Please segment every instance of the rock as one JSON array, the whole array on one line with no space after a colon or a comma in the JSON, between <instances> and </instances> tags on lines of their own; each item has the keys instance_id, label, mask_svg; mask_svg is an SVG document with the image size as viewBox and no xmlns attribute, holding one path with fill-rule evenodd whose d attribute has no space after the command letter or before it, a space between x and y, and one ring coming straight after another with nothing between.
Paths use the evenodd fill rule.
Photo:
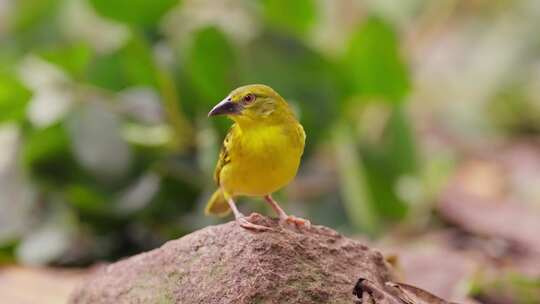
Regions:
<instances>
[{"instance_id":1,"label":"rock","mask_svg":"<svg viewBox=\"0 0 540 304\"><path fill-rule=\"evenodd\" d=\"M316 226L309 228L282 227L274 220L255 214L250 217L252 222L272 227L274 231L264 232L252 232L239 227L235 222L205 228L177 240L171 241L159 248L104 267L93 275L72 294L69 303L75 304L90 303L94 304L107 303L209 303L213 304L226 303L242 304L267 303L334 303L358 303L359 299L353 295L353 290L359 278L369 281L376 289L387 290L387 284L392 278L391 273L381 254L356 241L349 239L326 227ZM369 300L372 304L378 301Z\"/></svg>"}]
</instances>

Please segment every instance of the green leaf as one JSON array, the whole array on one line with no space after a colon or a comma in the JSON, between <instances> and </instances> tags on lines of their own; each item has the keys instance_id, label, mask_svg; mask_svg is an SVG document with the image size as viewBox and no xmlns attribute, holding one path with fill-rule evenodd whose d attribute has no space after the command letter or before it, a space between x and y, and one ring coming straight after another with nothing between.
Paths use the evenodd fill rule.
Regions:
<instances>
[{"instance_id":1,"label":"green leaf","mask_svg":"<svg viewBox=\"0 0 540 304\"><path fill-rule=\"evenodd\" d=\"M93 84L108 89L117 91L132 86L145 85L152 86L156 86L156 71L151 51L148 45L141 36L135 35L126 45L119 50L113 53L100 56L93 61L88 72L88 80Z\"/></svg>"},{"instance_id":2,"label":"green leaf","mask_svg":"<svg viewBox=\"0 0 540 304\"><path fill-rule=\"evenodd\" d=\"M18 79L11 75L6 73L0 73L0 123L7 121L19 121L25 118L26 107L31 96L31 92L27 88L22 85Z\"/></svg>"},{"instance_id":3,"label":"green leaf","mask_svg":"<svg viewBox=\"0 0 540 304\"><path fill-rule=\"evenodd\" d=\"M135 35L120 51L120 56L122 59L122 64L125 74L131 85L141 85L156 86L156 70L152 52L146 40L140 35Z\"/></svg>"},{"instance_id":4,"label":"green leaf","mask_svg":"<svg viewBox=\"0 0 540 304\"><path fill-rule=\"evenodd\" d=\"M399 47L398 40L395 33L392 28L381 20L376 18L369 18L365 23L361 25L353 35L349 43L348 49L344 58L342 68L344 73L348 79L350 93L354 95L360 95L366 97L371 97L382 98L389 102L399 103L403 101L410 88L410 81L408 71L399 53Z\"/></svg>"},{"instance_id":5,"label":"green leaf","mask_svg":"<svg viewBox=\"0 0 540 304\"><path fill-rule=\"evenodd\" d=\"M91 84L114 91L115 90L119 91L129 86L130 83L125 74L121 63L122 59L119 53L115 51L115 53L103 55L95 58L90 67L88 73L88 80Z\"/></svg>"},{"instance_id":6,"label":"green leaf","mask_svg":"<svg viewBox=\"0 0 540 304\"><path fill-rule=\"evenodd\" d=\"M384 153L379 149L363 147L362 154L364 162L367 181L373 200L374 207L381 218L395 220L404 218L409 207L397 196L396 189L396 183L399 176L396 172L396 169L391 166L392 161L385 157Z\"/></svg>"},{"instance_id":7,"label":"green leaf","mask_svg":"<svg viewBox=\"0 0 540 304\"><path fill-rule=\"evenodd\" d=\"M80 78L85 73L92 56L92 49L85 44L75 44L64 47L44 50L40 54L45 60L58 66L75 78Z\"/></svg>"},{"instance_id":8,"label":"green leaf","mask_svg":"<svg viewBox=\"0 0 540 304\"><path fill-rule=\"evenodd\" d=\"M134 25L145 26L150 26L155 25L166 12L173 7L178 4L179 0L112 0L90 0L90 2L97 12L103 16L122 22Z\"/></svg>"},{"instance_id":9,"label":"green leaf","mask_svg":"<svg viewBox=\"0 0 540 304\"><path fill-rule=\"evenodd\" d=\"M4 264L11 264L15 262L15 250L17 245L17 241L14 240L10 240L0 244L0 266Z\"/></svg>"},{"instance_id":10,"label":"green leaf","mask_svg":"<svg viewBox=\"0 0 540 304\"><path fill-rule=\"evenodd\" d=\"M226 95L232 88L235 81L236 64L237 60L233 48L222 32L214 27L209 27L199 31L195 35L194 43L188 53L186 65L188 66L186 70L190 75L192 83L197 92L202 98L205 104L205 108L214 104Z\"/></svg>"},{"instance_id":11,"label":"green leaf","mask_svg":"<svg viewBox=\"0 0 540 304\"><path fill-rule=\"evenodd\" d=\"M410 123L401 105L395 105L385 128L382 141L378 144L374 145L364 145L362 150L369 184L377 210L382 217L389 219L400 219L404 217L408 210L408 205L397 193L397 182L404 176L417 174L418 168L418 163L416 145Z\"/></svg>"},{"instance_id":12,"label":"green leaf","mask_svg":"<svg viewBox=\"0 0 540 304\"><path fill-rule=\"evenodd\" d=\"M63 152L68 146L67 134L60 124L55 125L44 129L39 129L27 135L27 138L24 144L23 157L23 162L28 165L32 165L38 160L52 157L59 152Z\"/></svg>"},{"instance_id":13,"label":"green leaf","mask_svg":"<svg viewBox=\"0 0 540 304\"><path fill-rule=\"evenodd\" d=\"M262 1L264 8L265 16L269 24L275 27L279 30L301 35L304 34L310 30L316 21L317 17L317 7L315 1L311 0L296 0L292 1L286 0L264 0Z\"/></svg>"},{"instance_id":14,"label":"green leaf","mask_svg":"<svg viewBox=\"0 0 540 304\"><path fill-rule=\"evenodd\" d=\"M14 24L13 25L16 31L23 31L27 30L41 22L45 20L55 13L60 6L62 0L27 0L23 1L16 1L16 7L13 20Z\"/></svg>"},{"instance_id":15,"label":"green leaf","mask_svg":"<svg viewBox=\"0 0 540 304\"><path fill-rule=\"evenodd\" d=\"M353 139L354 135L351 126L341 122L334 130L334 145L336 150L337 170L339 174L341 187L340 188L347 214L354 228L359 231L373 235L380 227L379 218L373 197L372 189L370 189L367 177L367 173L361 157Z\"/></svg>"},{"instance_id":16,"label":"green leaf","mask_svg":"<svg viewBox=\"0 0 540 304\"><path fill-rule=\"evenodd\" d=\"M181 178L178 178L172 175L180 172L173 165L167 168L171 171L164 175L160 183L160 189L153 198L151 203L146 206L144 210L142 210L142 216L153 222L164 223L170 223L177 222L178 215L192 210L199 194L200 189L194 185L187 182ZM188 175L191 182L198 177L194 172L189 172ZM184 168L181 170L189 171Z\"/></svg>"},{"instance_id":17,"label":"green leaf","mask_svg":"<svg viewBox=\"0 0 540 304\"><path fill-rule=\"evenodd\" d=\"M65 195L67 202L76 208L81 212L97 215L105 215L114 213L111 204L113 203L112 196L107 193L84 184L72 184L65 188Z\"/></svg>"},{"instance_id":18,"label":"green leaf","mask_svg":"<svg viewBox=\"0 0 540 304\"><path fill-rule=\"evenodd\" d=\"M43 129L34 129L25 134L25 140L22 151L22 163L37 177L41 178L43 182L50 185L55 182L61 183L72 178L75 172L69 146L69 140L65 129L62 124L57 124Z\"/></svg>"},{"instance_id":19,"label":"green leaf","mask_svg":"<svg viewBox=\"0 0 540 304\"><path fill-rule=\"evenodd\" d=\"M416 147L416 143L413 130L409 118L406 114L404 109L400 106L396 106L392 113L384 134L385 138L384 149L393 166L399 174L411 174L417 171L418 167L418 161Z\"/></svg>"}]
</instances>

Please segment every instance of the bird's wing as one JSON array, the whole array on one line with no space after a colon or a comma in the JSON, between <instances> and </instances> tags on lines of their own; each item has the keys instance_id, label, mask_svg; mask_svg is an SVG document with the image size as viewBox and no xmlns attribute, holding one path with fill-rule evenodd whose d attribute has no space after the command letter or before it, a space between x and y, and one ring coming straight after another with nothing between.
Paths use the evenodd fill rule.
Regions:
<instances>
[{"instance_id":1,"label":"bird's wing","mask_svg":"<svg viewBox=\"0 0 540 304\"><path fill-rule=\"evenodd\" d=\"M231 161L229 153L229 149L231 141L235 128L236 124L233 124L230 129L226 136L222 145L217 164L214 173L214 179L218 186L220 185L220 175L223 168L226 165Z\"/></svg>"},{"instance_id":2,"label":"bird's wing","mask_svg":"<svg viewBox=\"0 0 540 304\"><path fill-rule=\"evenodd\" d=\"M306 138L306 135L303 126L299 123L297 123L296 130L298 135L299 143L302 147L304 147Z\"/></svg>"}]
</instances>

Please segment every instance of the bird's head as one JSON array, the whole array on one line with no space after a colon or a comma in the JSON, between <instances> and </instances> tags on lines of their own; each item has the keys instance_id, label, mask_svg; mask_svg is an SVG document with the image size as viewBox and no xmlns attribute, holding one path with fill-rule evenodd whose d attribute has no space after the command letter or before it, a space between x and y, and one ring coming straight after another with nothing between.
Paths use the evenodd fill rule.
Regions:
<instances>
[{"instance_id":1,"label":"bird's head","mask_svg":"<svg viewBox=\"0 0 540 304\"><path fill-rule=\"evenodd\" d=\"M215 106L208 114L208 116L226 115L237 122L248 121L260 121L275 116L282 116L273 114L285 113L290 114L289 107L283 98L269 86L258 84L253 84L240 87L234 90L224 99Z\"/></svg>"}]
</instances>

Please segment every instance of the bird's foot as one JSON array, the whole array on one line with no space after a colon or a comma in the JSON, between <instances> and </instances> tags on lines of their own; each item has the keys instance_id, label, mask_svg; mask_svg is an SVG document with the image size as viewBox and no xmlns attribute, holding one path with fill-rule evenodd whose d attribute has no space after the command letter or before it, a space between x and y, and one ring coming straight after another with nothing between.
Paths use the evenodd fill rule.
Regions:
<instances>
[{"instance_id":1,"label":"bird's foot","mask_svg":"<svg viewBox=\"0 0 540 304\"><path fill-rule=\"evenodd\" d=\"M252 214L248 217L244 216L238 217L236 220L240 227L257 232L273 231L274 229L271 228L266 226L256 224L250 221L250 219L256 214Z\"/></svg>"},{"instance_id":2,"label":"bird's foot","mask_svg":"<svg viewBox=\"0 0 540 304\"><path fill-rule=\"evenodd\" d=\"M280 223L285 224L292 224L296 226L297 227L308 228L308 230L311 226L311 224L309 220L301 218L291 215L285 215L287 216L280 217Z\"/></svg>"}]
</instances>

